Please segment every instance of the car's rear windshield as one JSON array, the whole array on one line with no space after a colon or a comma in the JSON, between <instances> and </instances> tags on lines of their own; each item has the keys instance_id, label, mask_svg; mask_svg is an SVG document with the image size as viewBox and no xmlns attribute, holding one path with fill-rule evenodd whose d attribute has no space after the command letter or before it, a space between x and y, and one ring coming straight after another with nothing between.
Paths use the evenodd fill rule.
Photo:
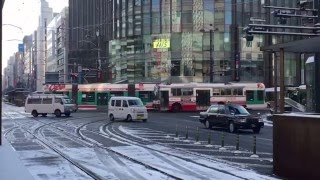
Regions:
<instances>
[{"instance_id":1,"label":"car's rear windshield","mask_svg":"<svg viewBox=\"0 0 320 180\"><path fill-rule=\"evenodd\" d=\"M129 107L130 106L142 107L143 105L142 101L139 99L131 99L133 100L128 100Z\"/></svg>"}]
</instances>

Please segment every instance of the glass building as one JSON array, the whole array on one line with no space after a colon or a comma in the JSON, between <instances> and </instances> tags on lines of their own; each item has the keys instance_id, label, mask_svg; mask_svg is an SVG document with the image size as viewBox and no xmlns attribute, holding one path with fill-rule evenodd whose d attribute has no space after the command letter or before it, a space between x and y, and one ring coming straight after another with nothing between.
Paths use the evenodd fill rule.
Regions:
<instances>
[{"instance_id":1,"label":"glass building","mask_svg":"<svg viewBox=\"0 0 320 180\"><path fill-rule=\"evenodd\" d=\"M171 83L192 82L209 82L212 75L212 82L226 83L231 81L254 82L264 82L267 87L274 86L273 81L274 57L271 52L260 52L261 47L300 39L305 37L286 35L254 35L253 41L248 43L244 37L243 28L252 22L251 17L264 19L266 24L279 24L279 19L272 14L273 9L263 7L265 6L296 7L296 1L287 0L171 0L112 0L112 35L110 35L108 54L108 73L112 82L127 82L131 83L148 82L167 82ZM298 86L304 82L303 75L304 63L299 54L286 54L285 84L289 86ZM288 18L286 25L306 26L304 20L300 18ZM211 56L214 63L210 63L210 48L214 49ZM289 32L300 31L292 28ZM210 47L210 38L213 42Z\"/></svg>"},{"instance_id":2,"label":"glass building","mask_svg":"<svg viewBox=\"0 0 320 180\"><path fill-rule=\"evenodd\" d=\"M259 50L264 40L259 36L256 36L250 47L242 36L242 29L252 16L264 16L264 12L262 6L264 1L208 0L113 0L113 31L112 40L109 41L109 72L112 77L112 82L127 82L131 83L148 82L167 82L171 83L192 82L210 82L210 69L212 69L213 82L246 81L260 82L264 80L264 71L263 54ZM211 47L213 51L212 55L213 63L210 65L210 29L212 43Z\"/></svg>"}]
</instances>

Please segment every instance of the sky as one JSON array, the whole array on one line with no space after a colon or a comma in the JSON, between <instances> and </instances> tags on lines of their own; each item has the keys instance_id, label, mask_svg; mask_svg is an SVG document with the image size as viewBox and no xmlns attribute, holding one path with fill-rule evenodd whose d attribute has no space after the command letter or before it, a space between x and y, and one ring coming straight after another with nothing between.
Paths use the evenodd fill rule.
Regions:
<instances>
[{"instance_id":1,"label":"sky","mask_svg":"<svg viewBox=\"0 0 320 180\"><path fill-rule=\"evenodd\" d=\"M14 53L18 51L18 44L22 42L24 35L31 35L37 28L38 24L38 20L40 13L40 0L5 0L5 4L4 4L2 17L3 17L2 24L3 22L2 29L2 41L3 45L2 50L2 70L7 66L7 61ZM60 13L63 8L68 6L68 0L47 0L51 8L53 8L53 12ZM18 28L11 26L13 25L21 28L22 30ZM10 25L4 25L6 24L12 24Z\"/></svg>"}]
</instances>

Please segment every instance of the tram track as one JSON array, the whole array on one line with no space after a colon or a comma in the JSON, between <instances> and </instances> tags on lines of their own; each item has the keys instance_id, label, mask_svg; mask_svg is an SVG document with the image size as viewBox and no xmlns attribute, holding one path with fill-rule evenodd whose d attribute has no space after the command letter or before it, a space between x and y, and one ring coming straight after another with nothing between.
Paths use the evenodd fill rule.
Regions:
<instances>
[{"instance_id":1,"label":"tram track","mask_svg":"<svg viewBox=\"0 0 320 180\"><path fill-rule=\"evenodd\" d=\"M239 163L231 162L233 163L219 159L209 157L209 156L193 152L191 152L185 149L171 146L164 143L161 143L145 139L140 139L136 137L133 137L127 134L120 134L123 132L121 132L118 127L118 133L114 126L110 127L105 127L103 128L106 134L109 134L109 136L132 145L138 146L146 149L152 151L162 154L166 156L171 156L185 161L217 171L227 174L231 175L238 178L245 179L251 179L251 178L247 176L246 178L244 177L238 176L236 172L232 173L223 169L216 168L212 166L208 165L203 162L199 161L198 162L190 158L187 158L190 156L195 157L198 159L204 159L209 162L214 163L218 162L220 163L224 163L228 164L232 166L238 166L242 167L243 165ZM173 150L178 151L184 154L186 156L182 158L181 154L178 154L170 152L165 152L156 148L148 146L148 144L153 144L163 146L161 147L169 148Z\"/></svg>"},{"instance_id":2,"label":"tram track","mask_svg":"<svg viewBox=\"0 0 320 180\"><path fill-rule=\"evenodd\" d=\"M118 152L113 150L112 149L93 142L90 138L85 137L80 131L84 131L96 134L106 138L104 134L84 129L83 128L90 124L96 123L105 120L105 118L97 120L96 120L89 122L83 124L77 127L76 126L75 134L68 132L65 131L54 126L55 123L59 123L62 121L56 122L46 123L39 120L33 119L34 120L38 122L44 124L34 129L36 130L32 132L26 128L22 125L18 125L18 126L23 128L23 129L34 137L42 143L47 147L55 152L82 171L94 179L104 179L98 175L76 161L69 157L68 156L53 145L54 144L53 142L49 143L48 140L44 141L45 137L41 131L46 127L51 127L53 132L55 132L59 131L64 133L68 135L68 137L72 140L80 141L82 146L83 145L89 148L100 148L109 152L114 153L114 154L122 157L135 163L143 166L148 169L156 171L171 178L176 179L182 179L180 178L149 165ZM107 126L113 123L111 122L110 122L102 126ZM42 138L38 136L41 134ZM69 137L72 136L72 138Z\"/></svg>"}]
</instances>

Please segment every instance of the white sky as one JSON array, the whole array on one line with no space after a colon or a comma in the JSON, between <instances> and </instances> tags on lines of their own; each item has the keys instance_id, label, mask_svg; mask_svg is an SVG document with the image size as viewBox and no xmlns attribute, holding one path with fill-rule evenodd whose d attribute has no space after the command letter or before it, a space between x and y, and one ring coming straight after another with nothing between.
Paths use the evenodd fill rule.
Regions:
<instances>
[{"instance_id":1,"label":"white sky","mask_svg":"<svg viewBox=\"0 0 320 180\"><path fill-rule=\"evenodd\" d=\"M11 24L22 28L22 32L20 29L7 25L2 25L2 41L3 45L2 50L2 68L4 69L7 65L7 61L12 54L18 51L18 44L22 42L24 35L30 35L37 29L38 23L38 19L40 12L40 0L6 0L3 9L3 13L2 15L3 19L2 24ZM53 12L60 13L62 9L68 5L68 0L47 0L51 8L53 8ZM12 40L14 41L7 41Z\"/></svg>"}]
</instances>

